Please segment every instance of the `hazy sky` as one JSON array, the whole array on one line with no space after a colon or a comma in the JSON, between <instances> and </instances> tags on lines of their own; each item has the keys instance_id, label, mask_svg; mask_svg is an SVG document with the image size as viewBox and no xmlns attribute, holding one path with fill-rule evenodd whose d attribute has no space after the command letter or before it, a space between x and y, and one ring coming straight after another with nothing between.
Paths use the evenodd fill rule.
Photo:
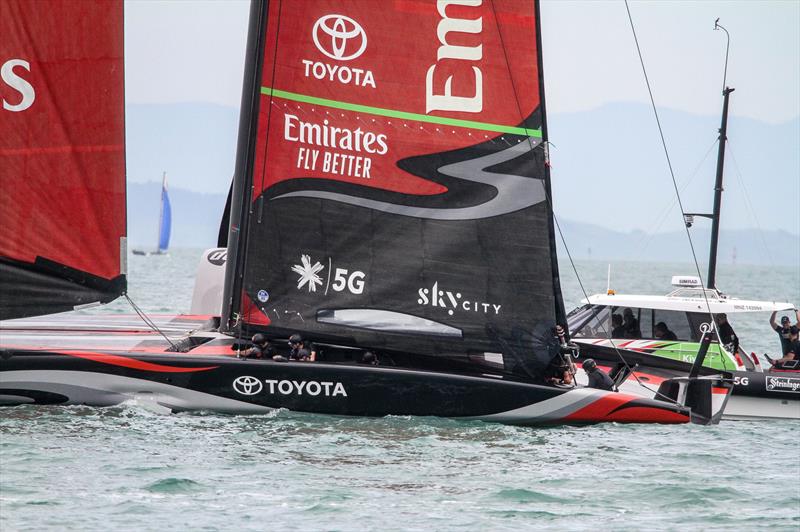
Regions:
<instances>
[{"instance_id":1,"label":"hazy sky","mask_svg":"<svg viewBox=\"0 0 800 532\"><path fill-rule=\"evenodd\" d=\"M725 43L724 32L712 30L716 16L731 34L731 54L727 83L737 88L732 114L774 123L790 120L800 114L800 0L769 1L733 1L633 1L629 2L658 105L701 114L719 114ZM248 9L248 1L182 1L128 0L126 6L126 96L128 103L207 102L239 107ZM618 101L648 101L623 1L592 1L542 0L543 43L548 111L552 113L579 111Z\"/></svg>"}]
</instances>

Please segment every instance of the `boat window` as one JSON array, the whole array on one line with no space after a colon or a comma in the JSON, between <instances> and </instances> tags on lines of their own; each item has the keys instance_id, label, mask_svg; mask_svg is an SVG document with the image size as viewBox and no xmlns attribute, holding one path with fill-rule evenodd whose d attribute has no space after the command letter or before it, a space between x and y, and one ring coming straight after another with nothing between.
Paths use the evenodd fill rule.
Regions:
<instances>
[{"instance_id":1,"label":"boat window","mask_svg":"<svg viewBox=\"0 0 800 532\"><path fill-rule=\"evenodd\" d=\"M571 337L580 338L608 338L611 331L610 317L611 313L608 307L602 306L592 306L588 305L581 310L583 311L580 315L577 313L569 318ZM576 325L573 329L573 323Z\"/></svg>"},{"instance_id":2,"label":"boat window","mask_svg":"<svg viewBox=\"0 0 800 532\"><path fill-rule=\"evenodd\" d=\"M567 315L568 328L571 335L573 335L583 327L589 319L591 319L598 310L604 308L601 306L594 306L590 304L587 304L574 309Z\"/></svg>"},{"instance_id":3,"label":"boat window","mask_svg":"<svg viewBox=\"0 0 800 532\"><path fill-rule=\"evenodd\" d=\"M653 318L653 310L644 308L639 310L639 323L641 332L643 338L651 338L654 336L653 325L654 325ZM634 314L635 314L638 309L634 309Z\"/></svg>"},{"instance_id":4,"label":"boat window","mask_svg":"<svg viewBox=\"0 0 800 532\"><path fill-rule=\"evenodd\" d=\"M654 309L653 316L653 330L658 323L663 322L672 333L674 333L678 340L683 341L690 341L694 340L692 332L687 317L687 313L683 311L675 311ZM654 329L650 338L656 338Z\"/></svg>"}]
</instances>

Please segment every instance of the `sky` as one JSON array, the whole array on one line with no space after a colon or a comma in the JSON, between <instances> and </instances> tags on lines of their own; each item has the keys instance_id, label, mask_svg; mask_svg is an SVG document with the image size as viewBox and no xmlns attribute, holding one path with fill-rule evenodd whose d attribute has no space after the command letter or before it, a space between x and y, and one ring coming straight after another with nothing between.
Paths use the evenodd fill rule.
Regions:
<instances>
[{"instance_id":1,"label":"sky","mask_svg":"<svg viewBox=\"0 0 800 532\"><path fill-rule=\"evenodd\" d=\"M731 35L731 54L728 71L728 84L738 89L732 114L773 123L785 122L800 115L800 0L759 1L630 1L630 7L658 105L700 114L718 114L726 40L723 31L712 31L717 16ZM126 0L125 5L126 27L126 96L128 103L206 102L239 107L248 11L248 2L241 0ZM573 112L594 108L610 102L648 100L624 4L621 0L541 0L542 26L548 113Z\"/></svg>"}]
</instances>

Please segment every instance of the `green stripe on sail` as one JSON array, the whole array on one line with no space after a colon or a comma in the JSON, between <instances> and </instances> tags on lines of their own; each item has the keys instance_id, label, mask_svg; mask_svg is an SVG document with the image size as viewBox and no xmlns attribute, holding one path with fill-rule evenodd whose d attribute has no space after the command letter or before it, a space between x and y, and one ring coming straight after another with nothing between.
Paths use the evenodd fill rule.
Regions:
<instances>
[{"instance_id":1,"label":"green stripe on sail","mask_svg":"<svg viewBox=\"0 0 800 532\"><path fill-rule=\"evenodd\" d=\"M540 129L532 129L466 120L426 115L344 102L295 93L267 87L261 87L261 93L270 96L311 104L374 115L458 127L542 138L542 133Z\"/></svg>"}]
</instances>

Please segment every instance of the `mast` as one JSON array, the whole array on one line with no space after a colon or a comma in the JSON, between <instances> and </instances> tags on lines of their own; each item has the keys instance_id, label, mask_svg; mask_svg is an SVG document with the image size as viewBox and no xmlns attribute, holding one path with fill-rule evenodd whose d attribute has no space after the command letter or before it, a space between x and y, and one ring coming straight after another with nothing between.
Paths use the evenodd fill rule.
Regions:
<instances>
[{"instance_id":1,"label":"mast","mask_svg":"<svg viewBox=\"0 0 800 532\"><path fill-rule=\"evenodd\" d=\"M728 32L719 22L719 17L715 21L714 30L721 29L726 33L726 53L723 80L723 108L718 143L719 141L713 212L711 216L712 222L712 228L709 255L709 266L707 278L707 288L715 289L715 283L719 228L721 205L725 147L727 140L727 123L729 104L729 96L735 89L727 87L727 71L730 43L730 36Z\"/></svg>"},{"instance_id":2,"label":"mast","mask_svg":"<svg viewBox=\"0 0 800 532\"><path fill-rule=\"evenodd\" d=\"M724 99L721 123L719 134L719 144L716 175L714 201L713 211L711 216L712 224L709 258L709 265L707 279L707 288L715 289L715 280L717 256L719 233L721 203L723 188L724 158L725 154L725 147L727 140L727 127L729 103L729 95L736 89L725 87L723 94Z\"/></svg>"},{"instance_id":3,"label":"mast","mask_svg":"<svg viewBox=\"0 0 800 532\"><path fill-rule=\"evenodd\" d=\"M230 225L227 248L227 256L220 332L230 332L235 326L237 309L240 305L244 264L244 250L251 193L252 163L254 155L260 92L261 69L268 8L268 0L252 0L250 8L249 21L237 148L236 163L231 195Z\"/></svg>"}]
</instances>

